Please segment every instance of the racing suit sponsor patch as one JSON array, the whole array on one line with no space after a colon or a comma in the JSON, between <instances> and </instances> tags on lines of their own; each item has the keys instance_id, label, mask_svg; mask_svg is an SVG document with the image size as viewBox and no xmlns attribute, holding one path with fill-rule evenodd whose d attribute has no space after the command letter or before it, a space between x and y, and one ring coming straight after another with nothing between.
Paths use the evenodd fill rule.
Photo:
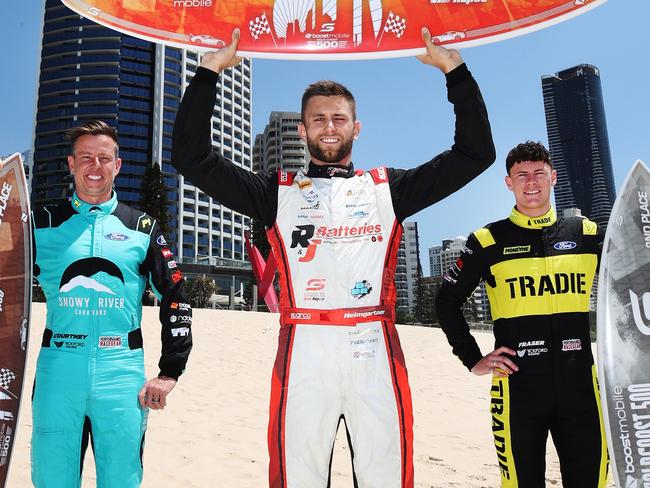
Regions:
<instances>
[{"instance_id":1,"label":"racing suit sponsor patch","mask_svg":"<svg viewBox=\"0 0 650 488\"><path fill-rule=\"evenodd\" d=\"M87 346L86 345L85 340L88 336L87 334L79 334L57 333L52 336L53 341L54 345L58 348L64 347L68 349L75 349Z\"/></svg>"},{"instance_id":2,"label":"racing suit sponsor patch","mask_svg":"<svg viewBox=\"0 0 650 488\"><path fill-rule=\"evenodd\" d=\"M576 243L572 241L560 241L562 242L558 242L553 245L554 249L562 251L569 250L571 250L577 247Z\"/></svg>"},{"instance_id":3,"label":"racing suit sponsor patch","mask_svg":"<svg viewBox=\"0 0 650 488\"><path fill-rule=\"evenodd\" d=\"M303 297L305 301L325 301L325 294L324 290L326 285L326 280L322 278L312 278L307 281L307 285L305 289Z\"/></svg>"},{"instance_id":4,"label":"racing suit sponsor patch","mask_svg":"<svg viewBox=\"0 0 650 488\"><path fill-rule=\"evenodd\" d=\"M542 354L548 352L548 348L543 346L545 346L545 340L535 340L533 341L526 341L518 343L517 354L519 357L530 356L537 356Z\"/></svg>"},{"instance_id":5,"label":"racing suit sponsor patch","mask_svg":"<svg viewBox=\"0 0 650 488\"><path fill-rule=\"evenodd\" d=\"M122 346L122 340L121 336L100 336L99 339L99 343L98 348L118 348Z\"/></svg>"},{"instance_id":6,"label":"racing suit sponsor patch","mask_svg":"<svg viewBox=\"0 0 650 488\"><path fill-rule=\"evenodd\" d=\"M351 295L355 298L360 299L370 294L372 290L372 286L370 284L366 279L362 281L356 282L354 286L351 290Z\"/></svg>"},{"instance_id":7,"label":"racing suit sponsor patch","mask_svg":"<svg viewBox=\"0 0 650 488\"><path fill-rule=\"evenodd\" d=\"M115 232L107 233L104 237L109 240L118 241L124 241L129 239L130 238L126 235L121 233Z\"/></svg>"},{"instance_id":8,"label":"racing suit sponsor patch","mask_svg":"<svg viewBox=\"0 0 650 488\"><path fill-rule=\"evenodd\" d=\"M531 248L530 244L526 246L520 245L521 246L504 247L503 251L503 255L519 254L528 253L530 252Z\"/></svg>"},{"instance_id":9,"label":"racing suit sponsor patch","mask_svg":"<svg viewBox=\"0 0 650 488\"><path fill-rule=\"evenodd\" d=\"M189 335L189 328L187 327L180 327L176 328L172 328L171 330L172 337L187 336Z\"/></svg>"},{"instance_id":10,"label":"racing suit sponsor patch","mask_svg":"<svg viewBox=\"0 0 650 488\"><path fill-rule=\"evenodd\" d=\"M571 339L567 340L563 340L562 343L562 351L575 351L580 350L582 349L581 344L581 340L579 339Z\"/></svg>"},{"instance_id":11,"label":"racing suit sponsor patch","mask_svg":"<svg viewBox=\"0 0 650 488\"><path fill-rule=\"evenodd\" d=\"M356 330L349 332L349 343L351 348L353 360L373 360L376 356L376 352L379 341L379 331L375 328L370 329L366 329L362 331Z\"/></svg>"},{"instance_id":12,"label":"racing suit sponsor patch","mask_svg":"<svg viewBox=\"0 0 650 488\"><path fill-rule=\"evenodd\" d=\"M192 317L190 316L185 316L183 315L179 316L173 315L169 318L171 323L177 323L175 322L186 324L191 324L192 322Z\"/></svg>"}]
</instances>

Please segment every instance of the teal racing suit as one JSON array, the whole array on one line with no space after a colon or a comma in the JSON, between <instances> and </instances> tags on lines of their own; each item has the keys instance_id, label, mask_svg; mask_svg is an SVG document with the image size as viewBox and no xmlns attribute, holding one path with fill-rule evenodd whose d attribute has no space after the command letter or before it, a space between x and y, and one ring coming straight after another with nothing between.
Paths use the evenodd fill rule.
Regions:
<instances>
[{"instance_id":1,"label":"teal racing suit","mask_svg":"<svg viewBox=\"0 0 650 488\"><path fill-rule=\"evenodd\" d=\"M33 212L34 231L34 272L47 298L47 320L36 370L33 399L32 480L36 488L71 488L80 486L84 453L90 436L95 456L98 488L131 488L140 486L142 478L142 452L146 427L147 411L139 406L138 394L145 382L142 333L140 327L142 313L141 300L148 280L161 302L160 311L162 350L159 366L161 375L177 379L184 369L192 345L191 330L192 315L183 290L183 278L156 221L150 216L118 203L114 191L109 201L96 205L85 203L75 195L69 205L39 209Z\"/></svg>"}]
</instances>

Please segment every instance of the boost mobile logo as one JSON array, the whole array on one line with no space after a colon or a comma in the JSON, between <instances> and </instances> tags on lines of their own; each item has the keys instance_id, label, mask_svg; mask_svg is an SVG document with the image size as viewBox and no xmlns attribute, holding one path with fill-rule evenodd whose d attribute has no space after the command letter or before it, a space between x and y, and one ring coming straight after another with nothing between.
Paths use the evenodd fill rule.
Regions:
<instances>
[{"instance_id":1,"label":"boost mobile logo","mask_svg":"<svg viewBox=\"0 0 650 488\"><path fill-rule=\"evenodd\" d=\"M650 327L645 323L644 318L650 320L650 293L647 292L643 294L642 298L643 304L643 316L640 308L638 296L631 290L629 290L632 311L635 323L640 332L646 335L650 335Z\"/></svg>"}]
</instances>

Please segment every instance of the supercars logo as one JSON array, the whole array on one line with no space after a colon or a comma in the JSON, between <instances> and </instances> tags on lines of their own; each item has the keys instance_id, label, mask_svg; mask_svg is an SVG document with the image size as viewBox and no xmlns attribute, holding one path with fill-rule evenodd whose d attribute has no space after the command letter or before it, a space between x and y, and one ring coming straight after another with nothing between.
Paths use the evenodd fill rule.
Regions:
<instances>
[{"instance_id":1,"label":"supercars logo","mask_svg":"<svg viewBox=\"0 0 650 488\"><path fill-rule=\"evenodd\" d=\"M324 289L325 287L325 279L315 278L316 279L312 279L308 280L307 285L307 286L304 291L320 291Z\"/></svg>"},{"instance_id":2,"label":"supercars logo","mask_svg":"<svg viewBox=\"0 0 650 488\"><path fill-rule=\"evenodd\" d=\"M642 306L639 305L639 298L633 290L629 290L632 312L635 324L641 333L645 335L650 335L650 326L646 325L646 320L650 320L650 293L648 292L644 293L641 299L642 301Z\"/></svg>"},{"instance_id":3,"label":"supercars logo","mask_svg":"<svg viewBox=\"0 0 650 488\"><path fill-rule=\"evenodd\" d=\"M325 290L326 284L326 280L323 278L312 278L307 281L303 297L305 301L317 302L321 302L325 300L326 296Z\"/></svg>"}]
</instances>

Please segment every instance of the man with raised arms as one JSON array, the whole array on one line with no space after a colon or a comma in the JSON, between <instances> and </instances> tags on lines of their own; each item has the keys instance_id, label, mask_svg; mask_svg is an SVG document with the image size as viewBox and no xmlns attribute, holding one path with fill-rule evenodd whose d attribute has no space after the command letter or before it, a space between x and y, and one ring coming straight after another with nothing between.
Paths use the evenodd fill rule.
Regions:
<instances>
[{"instance_id":1,"label":"man with raised arms","mask_svg":"<svg viewBox=\"0 0 650 488\"><path fill-rule=\"evenodd\" d=\"M406 368L394 322L396 292L394 277L403 220L456 191L489 167L495 157L488 117L479 89L458 52L434 45L426 28L422 35L426 50L419 60L438 69L446 75L448 95L457 116L454 146L416 168L406 170L381 167L368 171L353 168L352 147L361 130L352 94L343 86L330 80L310 84L303 96L300 135L307 142L311 158L308 170L289 173L282 171L253 174L228 161L211 146L211 122L220 72L241 62L236 53L240 33L235 29L230 46L205 55L182 100L174 128L172 158L177 170L221 204L263 222L279 266L281 295L279 347L273 372L268 435L270 460L269 483L272 488L324 488L329 485L330 461L337 426L343 418L352 444L355 485L361 488L413 488L413 416Z\"/></svg>"}]
</instances>

